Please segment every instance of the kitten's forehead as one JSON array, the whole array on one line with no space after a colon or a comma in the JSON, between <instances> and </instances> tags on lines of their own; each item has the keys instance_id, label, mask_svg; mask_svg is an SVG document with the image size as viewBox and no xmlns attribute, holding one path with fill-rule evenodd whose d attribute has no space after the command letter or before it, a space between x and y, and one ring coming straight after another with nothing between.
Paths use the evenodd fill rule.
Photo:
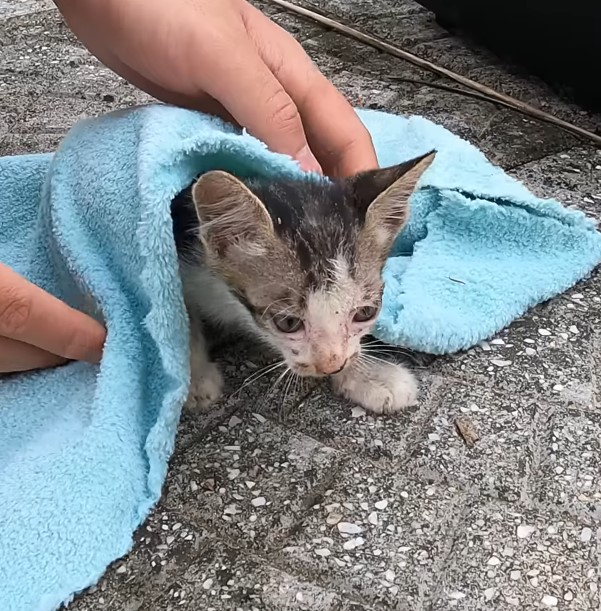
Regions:
<instances>
[{"instance_id":1,"label":"kitten's forehead","mask_svg":"<svg viewBox=\"0 0 601 611\"><path fill-rule=\"evenodd\" d=\"M352 204L350 191L339 183L331 183L324 181L308 180L300 183L297 181L293 183L281 182L271 183L250 181L248 185L264 204L273 220L275 231L297 262L304 286L308 289L330 284L335 276L334 268L343 262L352 276L357 262L357 240L364 218Z\"/></svg>"}]
</instances>

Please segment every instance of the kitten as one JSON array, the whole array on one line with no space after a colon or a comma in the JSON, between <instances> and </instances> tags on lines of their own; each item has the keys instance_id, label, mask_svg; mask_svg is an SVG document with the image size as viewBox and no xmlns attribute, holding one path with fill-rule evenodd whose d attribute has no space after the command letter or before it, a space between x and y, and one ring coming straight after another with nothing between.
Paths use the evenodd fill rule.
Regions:
<instances>
[{"instance_id":1,"label":"kitten","mask_svg":"<svg viewBox=\"0 0 601 611\"><path fill-rule=\"evenodd\" d=\"M412 374L402 366L361 357L360 339L371 331L381 307L383 289L382 270L392 245L408 216L408 201L422 175L432 162L436 153L432 153L393 167L364 172L349 178L331 181L310 179L291 181L249 179L242 181L223 171L209 171L176 197L171 206L185 299L191 323L191 362L192 380L189 402L204 408L220 397L223 379L216 365L211 362L202 322L216 323L227 329L244 330L263 340L280 353L288 367L299 376L329 376L335 391L374 413L391 413L415 403L418 387Z\"/></svg>"}]
</instances>

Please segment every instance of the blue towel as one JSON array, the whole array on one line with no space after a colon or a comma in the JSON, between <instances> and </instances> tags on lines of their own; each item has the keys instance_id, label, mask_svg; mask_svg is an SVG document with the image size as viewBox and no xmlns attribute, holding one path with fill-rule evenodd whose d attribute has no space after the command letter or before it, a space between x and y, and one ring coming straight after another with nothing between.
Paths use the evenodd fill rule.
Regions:
<instances>
[{"instance_id":1,"label":"blue towel","mask_svg":"<svg viewBox=\"0 0 601 611\"><path fill-rule=\"evenodd\" d=\"M187 327L171 229L169 200L201 171L219 167L241 175L296 176L300 171L289 158L270 153L259 141L215 119L179 109L155 105L115 113L75 125L55 154L0 158L0 260L75 307L86 308L86 295L92 295L107 322L108 338L100 367L77 362L55 370L5 377L0 382L0 607L4 611L50 611L99 579L108 564L129 551L133 533L159 498L189 380ZM437 148L438 154L413 197L411 220L398 239L386 267L385 303L376 334L384 340L434 354L462 350L490 336L535 304L561 292L586 275L601 261L601 238L591 220L552 201L542 201L490 163L475 147L421 117L404 118L371 111L358 111L372 134L381 165L394 164Z\"/></svg>"}]
</instances>

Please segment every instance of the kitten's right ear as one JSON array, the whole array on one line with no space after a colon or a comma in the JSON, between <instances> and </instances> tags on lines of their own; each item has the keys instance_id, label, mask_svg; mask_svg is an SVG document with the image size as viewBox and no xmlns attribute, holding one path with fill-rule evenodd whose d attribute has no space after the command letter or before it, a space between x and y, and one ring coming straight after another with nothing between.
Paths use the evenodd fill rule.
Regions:
<instances>
[{"instance_id":1,"label":"kitten's right ear","mask_svg":"<svg viewBox=\"0 0 601 611\"><path fill-rule=\"evenodd\" d=\"M407 221L409 214L409 200L417 185L422 175L434 161L437 152L433 151L419 157L395 166L364 172L351 179L357 205L365 209L365 225L362 233L369 238L375 248L387 253L396 237Z\"/></svg>"},{"instance_id":2,"label":"kitten's right ear","mask_svg":"<svg viewBox=\"0 0 601 611\"><path fill-rule=\"evenodd\" d=\"M200 223L200 234L207 247L220 256L225 255L229 247L236 245L257 254L274 236L274 230L271 218L263 203L238 179L225 171L210 171L200 177L192 188L192 196Z\"/></svg>"}]
</instances>

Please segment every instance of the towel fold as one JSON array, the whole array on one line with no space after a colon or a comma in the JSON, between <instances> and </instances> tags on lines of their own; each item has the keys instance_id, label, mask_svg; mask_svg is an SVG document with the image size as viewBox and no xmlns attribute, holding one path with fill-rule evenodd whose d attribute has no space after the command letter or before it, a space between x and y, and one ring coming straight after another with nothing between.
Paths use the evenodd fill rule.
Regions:
<instances>
[{"instance_id":1,"label":"towel fold","mask_svg":"<svg viewBox=\"0 0 601 611\"><path fill-rule=\"evenodd\" d=\"M0 607L4 611L50 611L99 579L108 564L129 551L133 533L159 498L189 380L187 323L182 297L170 216L170 200L200 172L220 167L245 178L254 175L295 177L301 172L290 158L271 153L256 139L214 118L168 106L155 105L118 112L77 124L54 154L0 158L0 260L74 307L85 309L90 295L101 311L109 332L101 366L76 363L52 370L0 378ZM463 350L492 335L532 306L563 291L588 274L601 260L601 236L590 219L553 201L539 199L488 161L475 147L421 117L404 118L373 111L357 111L371 133L381 165L392 165L437 148L438 154L412 198L411 219L395 245L385 269L384 305L375 334L384 341L435 354Z\"/></svg>"}]
</instances>

